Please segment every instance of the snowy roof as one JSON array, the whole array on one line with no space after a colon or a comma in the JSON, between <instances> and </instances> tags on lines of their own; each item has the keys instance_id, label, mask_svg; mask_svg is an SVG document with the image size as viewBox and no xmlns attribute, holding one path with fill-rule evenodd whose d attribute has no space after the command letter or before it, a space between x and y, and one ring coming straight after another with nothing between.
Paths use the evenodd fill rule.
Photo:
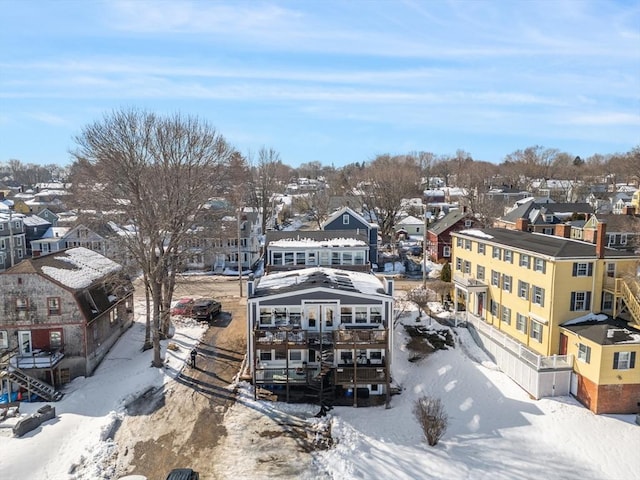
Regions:
<instances>
[{"instance_id":1,"label":"snowy roof","mask_svg":"<svg viewBox=\"0 0 640 480\"><path fill-rule=\"evenodd\" d=\"M596 314L590 313L586 315L561 324L561 327L571 331L600 345L635 344L640 344L640 329L632 326L624 320L617 318L612 318L604 314Z\"/></svg>"},{"instance_id":2,"label":"snowy roof","mask_svg":"<svg viewBox=\"0 0 640 480\"><path fill-rule=\"evenodd\" d=\"M366 242L352 238L338 238L322 240L317 240L309 238L303 238L295 239L292 238L288 239L282 239L269 242L269 248L277 247L284 248L297 248L320 247L346 247L367 246Z\"/></svg>"},{"instance_id":3,"label":"snowy roof","mask_svg":"<svg viewBox=\"0 0 640 480\"><path fill-rule=\"evenodd\" d=\"M461 233L478 237L483 238L489 239L493 238L493 236L486 233L481 230L477 229L465 229L467 230L463 230L459 233Z\"/></svg>"},{"instance_id":4,"label":"snowy roof","mask_svg":"<svg viewBox=\"0 0 640 480\"><path fill-rule=\"evenodd\" d=\"M40 225L51 225L51 222L48 221L36 215L29 215L24 217L23 222L26 226L34 227Z\"/></svg>"},{"instance_id":5,"label":"snowy roof","mask_svg":"<svg viewBox=\"0 0 640 480\"><path fill-rule=\"evenodd\" d=\"M317 267L269 274L260 278L256 285L253 297L264 296L293 291L304 290L314 288L324 288L355 292L370 295L385 295L383 283L374 274L329 268Z\"/></svg>"},{"instance_id":6,"label":"snowy roof","mask_svg":"<svg viewBox=\"0 0 640 480\"><path fill-rule=\"evenodd\" d=\"M415 217L410 215L404 218L396 223L396 226L409 225L421 225L425 222L424 221Z\"/></svg>"},{"instance_id":7,"label":"snowy roof","mask_svg":"<svg viewBox=\"0 0 640 480\"><path fill-rule=\"evenodd\" d=\"M82 247L78 247L65 250L55 255L51 255L25 261L32 262L35 267L40 266L40 270L42 274L72 289L81 289L86 288L96 281L121 269L120 265L94 251Z\"/></svg>"}]
</instances>

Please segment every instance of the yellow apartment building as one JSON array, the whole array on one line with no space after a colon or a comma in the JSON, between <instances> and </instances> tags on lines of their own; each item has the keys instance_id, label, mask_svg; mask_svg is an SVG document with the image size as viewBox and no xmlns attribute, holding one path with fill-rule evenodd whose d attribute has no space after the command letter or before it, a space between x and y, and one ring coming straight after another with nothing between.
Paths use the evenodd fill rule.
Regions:
<instances>
[{"instance_id":1,"label":"yellow apartment building","mask_svg":"<svg viewBox=\"0 0 640 480\"><path fill-rule=\"evenodd\" d=\"M568 338L570 332L561 325L578 320L593 313L604 313L606 318L617 317L623 320L640 346L640 302L627 285L637 284L636 272L640 258L632 253L605 248L606 224L602 224L598 230L595 244L550 235L503 229L466 230L453 233L452 268L457 311L464 310L463 318L472 325L484 347L493 355L500 368L536 398L572 393L593 410L597 411L579 392L582 379L577 354ZM608 370L609 353L594 356L602 365L601 373L589 376L591 382L604 382L617 377L618 373L611 373L612 358ZM634 365L623 378L632 392L640 386L640 369ZM628 406L621 406L620 410L630 410Z\"/></svg>"}]
</instances>

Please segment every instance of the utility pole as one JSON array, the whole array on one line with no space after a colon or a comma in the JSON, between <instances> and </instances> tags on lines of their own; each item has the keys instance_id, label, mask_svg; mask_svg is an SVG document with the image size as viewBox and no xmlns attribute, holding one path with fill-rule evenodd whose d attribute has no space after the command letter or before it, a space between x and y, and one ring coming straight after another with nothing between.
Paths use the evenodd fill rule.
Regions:
<instances>
[{"instance_id":1,"label":"utility pole","mask_svg":"<svg viewBox=\"0 0 640 480\"><path fill-rule=\"evenodd\" d=\"M12 211L10 207L9 210L9 245L10 263L11 267L13 267L15 263L14 252L14 241L12 223Z\"/></svg>"},{"instance_id":2,"label":"utility pole","mask_svg":"<svg viewBox=\"0 0 640 480\"><path fill-rule=\"evenodd\" d=\"M426 270L427 248L427 215L426 217L427 210L427 206L426 202L423 206L423 251L422 266L423 288L424 289L426 288L427 274Z\"/></svg>"},{"instance_id":3,"label":"utility pole","mask_svg":"<svg viewBox=\"0 0 640 480\"><path fill-rule=\"evenodd\" d=\"M242 279L241 249L241 213L242 209L238 206L237 213L237 259L239 287L239 292L241 298L243 296Z\"/></svg>"}]
</instances>

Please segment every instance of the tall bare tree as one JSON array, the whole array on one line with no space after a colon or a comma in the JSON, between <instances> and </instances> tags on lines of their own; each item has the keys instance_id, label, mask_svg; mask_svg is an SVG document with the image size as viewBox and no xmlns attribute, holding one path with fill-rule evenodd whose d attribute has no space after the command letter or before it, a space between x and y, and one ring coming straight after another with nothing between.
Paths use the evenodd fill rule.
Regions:
<instances>
[{"instance_id":1,"label":"tall bare tree","mask_svg":"<svg viewBox=\"0 0 640 480\"><path fill-rule=\"evenodd\" d=\"M132 109L113 112L85 127L75 139L77 147L72 153L75 159L73 170L76 201L85 207L120 212L116 217L127 218L135 225L136 234L124 238L124 244L142 271L152 301L152 343L154 351L153 366L160 367L163 363L160 348L160 335L169 318L169 308L182 249L195 220L203 210L208 199L220 193L229 160L233 151L224 139L212 126L197 118L178 114L162 117L149 112Z\"/></svg>"},{"instance_id":2,"label":"tall bare tree","mask_svg":"<svg viewBox=\"0 0 640 480\"><path fill-rule=\"evenodd\" d=\"M276 193L282 192L282 187L284 183L289 177L291 172L291 168L283 164L277 151L272 148L262 147L258 153L256 165L251 165L251 172L249 192L250 193L252 206L258 209L261 215L262 231L266 231L267 227L268 221L273 213L273 198ZM249 154L249 164L253 160Z\"/></svg>"},{"instance_id":3,"label":"tall bare tree","mask_svg":"<svg viewBox=\"0 0 640 480\"><path fill-rule=\"evenodd\" d=\"M395 223L398 215L402 208L402 200L409 197L421 196L421 173L420 166L416 158L411 155L394 156L386 155L379 155L365 170L363 180L359 187L362 197L362 208L369 217L374 219L380 225L380 233L384 241L388 242L393 236Z\"/></svg>"}]
</instances>

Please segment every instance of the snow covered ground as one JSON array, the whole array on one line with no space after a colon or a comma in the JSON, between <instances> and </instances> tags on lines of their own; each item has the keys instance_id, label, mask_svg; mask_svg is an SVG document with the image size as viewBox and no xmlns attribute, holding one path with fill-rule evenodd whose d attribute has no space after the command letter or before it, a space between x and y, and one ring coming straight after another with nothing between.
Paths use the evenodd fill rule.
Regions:
<instances>
[{"instance_id":1,"label":"snow covered ground","mask_svg":"<svg viewBox=\"0 0 640 480\"><path fill-rule=\"evenodd\" d=\"M225 420L228 436L220 447L228 453L216 467L219 478L251 479L264 477L264 458L260 443L277 441L248 435L246 426L258 416L291 416L312 424L330 423L335 443L332 449L313 452L311 459L297 451L291 454L301 458L301 471L293 472L291 478L314 479L520 479L615 480L640 478L640 426L635 425L633 416L594 415L568 396L535 401L495 367L464 329L455 329L458 348L436 352L419 362L409 363L404 328L401 323L397 328L393 380L403 387L402 394L392 397L391 409L338 407L323 419L313 418L318 407L254 401L249 384L240 384L241 401L230 409ZM0 429L0 479L85 480L114 478L112 456L115 448L111 436L129 401L150 387L170 382L184 364L186 353L203 333L202 326L190 322L178 325L174 341L182 347L178 352L167 351L168 368L161 370L150 368L151 352L140 352L144 328L144 318L139 318L133 327L124 334L92 377L73 380L62 401L55 403L57 418L20 438L11 437L10 423L4 423ZM437 447L428 447L412 414L414 400L423 394L442 398L450 419L449 428ZM416 310L405 313L402 322L415 325ZM22 404L21 413L33 413L42 404Z\"/></svg>"}]
</instances>

